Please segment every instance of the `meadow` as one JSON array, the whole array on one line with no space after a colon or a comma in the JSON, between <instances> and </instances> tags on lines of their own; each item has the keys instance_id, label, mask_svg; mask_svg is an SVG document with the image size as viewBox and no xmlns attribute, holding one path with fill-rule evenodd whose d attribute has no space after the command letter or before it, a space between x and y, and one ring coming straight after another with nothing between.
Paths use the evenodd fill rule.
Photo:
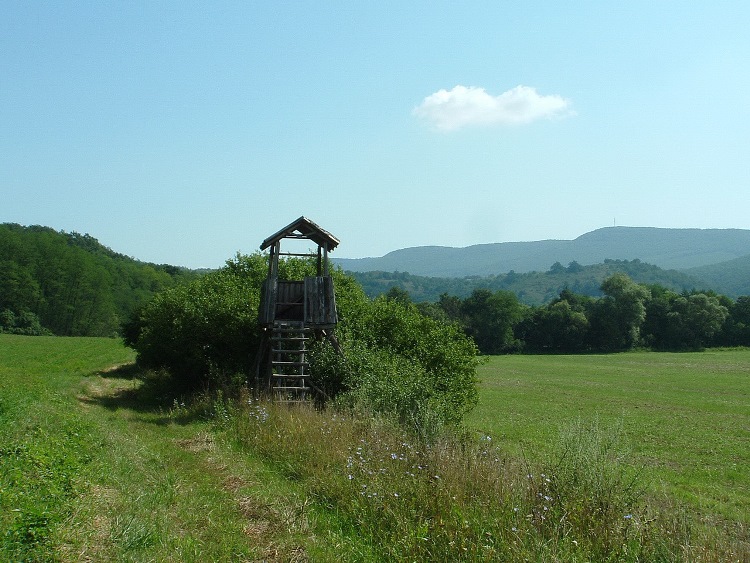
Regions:
<instances>
[{"instance_id":1,"label":"meadow","mask_svg":"<svg viewBox=\"0 0 750 563\"><path fill-rule=\"evenodd\" d=\"M468 426L492 435L511 452L533 456L550 450L555 445L562 430L579 421L617 430L628 445L628 456L623 462L642 470L643 479L655 490L664 490L677 499L685 501L697 511L750 525L750 352L746 350L713 350L697 353L669 353L635 352L605 355L522 356L517 355L493 357L479 369L481 401L467 419Z\"/></svg>"},{"instance_id":2,"label":"meadow","mask_svg":"<svg viewBox=\"0 0 750 563\"><path fill-rule=\"evenodd\" d=\"M746 467L750 465L750 350L726 350L687 354L633 353L598 356L506 356L490 358L479 370L480 402L462 429L432 443L422 443L385 421L348 413L284 407L255 401L246 396L230 400L211 394L191 399L173 394L163 373L140 373L132 364L134 354L115 339L0 336L0 559L19 561L400 561L423 560L484 561L745 561L750 559L750 497Z\"/></svg>"}]
</instances>

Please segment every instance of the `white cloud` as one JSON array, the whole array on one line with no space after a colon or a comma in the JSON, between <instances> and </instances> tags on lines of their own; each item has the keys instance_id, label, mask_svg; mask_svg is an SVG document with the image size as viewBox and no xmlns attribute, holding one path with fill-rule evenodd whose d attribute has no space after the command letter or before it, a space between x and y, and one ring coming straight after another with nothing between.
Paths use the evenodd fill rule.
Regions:
<instances>
[{"instance_id":1,"label":"white cloud","mask_svg":"<svg viewBox=\"0 0 750 563\"><path fill-rule=\"evenodd\" d=\"M539 95L535 88L520 85L497 96L493 96L487 93L484 88L457 85L450 91L443 89L428 96L413 111L414 115L430 123L439 130L450 131L473 125L512 125L528 123L543 118L548 118L570 114L570 101L556 95Z\"/></svg>"}]
</instances>

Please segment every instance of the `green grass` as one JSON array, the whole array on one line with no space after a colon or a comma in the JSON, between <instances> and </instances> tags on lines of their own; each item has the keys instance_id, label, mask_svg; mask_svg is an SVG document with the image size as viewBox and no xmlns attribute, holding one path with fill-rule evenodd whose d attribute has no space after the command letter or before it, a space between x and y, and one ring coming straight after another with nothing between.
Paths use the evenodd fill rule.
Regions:
<instances>
[{"instance_id":1,"label":"green grass","mask_svg":"<svg viewBox=\"0 0 750 563\"><path fill-rule=\"evenodd\" d=\"M65 339L0 335L0 498L0 552L9 560L53 560L54 530L67 515L71 501L86 487L79 478L99 448L99 437L91 423L75 406L75 400L71 392L71 382L106 366L132 361L132 353L106 339Z\"/></svg>"},{"instance_id":2,"label":"green grass","mask_svg":"<svg viewBox=\"0 0 750 563\"><path fill-rule=\"evenodd\" d=\"M235 451L219 436L211 413L199 410L186 414L179 397L169 396L156 373L144 384L131 365L134 354L116 340L100 338L47 338L0 335L0 520L0 561L212 561L297 560L308 552L330 557L326 543L316 539L307 520L303 489L270 471L259 459Z\"/></svg>"},{"instance_id":3,"label":"green grass","mask_svg":"<svg viewBox=\"0 0 750 563\"><path fill-rule=\"evenodd\" d=\"M467 418L467 425L492 436L510 452L536 457L548 452L556 443L560 430L579 420L590 421L597 419L602 426L621 426L631 449L627 462L635 467L643 467L644 476L653 490L662 490L677 499L686 502L699 512L750 527L750 350L721 350L696 353L663 353L641 352L607 355L540 356L495 356L479 369L481 403Z\"/></svg>"},{"instance_id":4,"label":"green grass","mask_svg":"<svg viewBox=\"0 0 750 563\"><path fill-rule=\"evenodd\" d=\"M239 400L203 397L190 400L170 394L163 374L141 373L132 366L133 353L110 339L0 336L0 561L383 561L445 560L456 561L721 561L750 559L748 481L750 422L750 351L721 351L698 354L633 353L607 356L512 356L491 358L480 369L480 403L467 422L470 432L425 444L381 420Z\"/></svg>"}]
</instances>

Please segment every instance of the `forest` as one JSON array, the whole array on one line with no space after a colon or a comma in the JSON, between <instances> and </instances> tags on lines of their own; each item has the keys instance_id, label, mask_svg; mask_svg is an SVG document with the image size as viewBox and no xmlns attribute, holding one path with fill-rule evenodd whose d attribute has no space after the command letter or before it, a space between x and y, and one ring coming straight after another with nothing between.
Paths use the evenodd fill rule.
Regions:
<instances>
[{"instance_id":1,"label":"forest","mask_svg":"<svg viewBox=\"0 0 750 563\"><path fill-rule=\"evenodd\" d=\"M200 273L177 267L145 263L115 252L99 243L95 238L87 234L59 232L47 227L0 223L0 332L24 334L51 334L63 336L114 336L119 334L121 325L133 312L162 290L197 277Z\"/></svg>"}]
</instances>

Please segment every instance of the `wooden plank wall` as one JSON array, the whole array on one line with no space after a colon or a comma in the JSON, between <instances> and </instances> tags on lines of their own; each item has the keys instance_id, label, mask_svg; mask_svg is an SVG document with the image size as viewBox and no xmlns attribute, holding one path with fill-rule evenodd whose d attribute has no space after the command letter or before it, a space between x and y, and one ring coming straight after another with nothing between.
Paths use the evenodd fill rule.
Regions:
<instances>
[{"instance_id":1,"label":"wooden plank wall","mask_svg":"<svg viewBox=\"0 0 750 563\"><path fill-rule=\"evenodd\" d=\"M305 323L308 325L319 326L332 326L336 324L337 319L333 281L330 276L317 276L313 277L306 277L304 281L305 287Z\"/></svg>"},{"instance_id":2,"label":"wooden plank wall","mask_svg":"<svg viewBox=\"0 0 750 563\"><path fill-rule=\"evenodd\" d=\"M304 281L280 281L274 278L268 278L263 282L259 309L259 324L270 326L276 320L304 320L305 324L310 326L333 327L337 322L337 316L333 281L330 276L305 277Z\"/></svg>"}]
</instances>

